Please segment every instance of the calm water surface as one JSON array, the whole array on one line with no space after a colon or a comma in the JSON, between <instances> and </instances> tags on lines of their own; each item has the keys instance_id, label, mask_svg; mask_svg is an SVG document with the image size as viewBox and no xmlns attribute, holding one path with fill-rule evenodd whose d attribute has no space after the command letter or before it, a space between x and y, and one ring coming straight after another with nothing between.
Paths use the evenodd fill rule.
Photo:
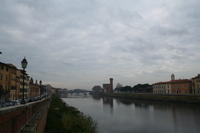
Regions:
<instances>
[{"instance_id":1,"label":"calm water surface","mask_svg":"<svg viewBox=\"0 0 200 133\"><path fill-rule=\"evenodd\" d=\"M200 108L196 106L192 105L174 104L166 104L158 103L154 104L146 103L139 101L136 102L119 99L94 97L91 96L87 97L70 97L62 99L68 104L77 108L82 112L92 117L97 123L97 127L98 133L200 133Z\"/></svg>"}]
</instances>

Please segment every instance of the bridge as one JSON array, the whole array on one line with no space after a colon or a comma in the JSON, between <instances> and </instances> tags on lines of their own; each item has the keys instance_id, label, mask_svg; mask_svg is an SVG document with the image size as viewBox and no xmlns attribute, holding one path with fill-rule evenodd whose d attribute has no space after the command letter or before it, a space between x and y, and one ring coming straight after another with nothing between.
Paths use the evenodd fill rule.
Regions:
<instances>
[{"instance_id":1,"label":"bridge","mask_svg":"<svg viewBox=\"0 0 200 133\"><path fill-rule=\"evenodd\" d=\"M69 97L74 96L87 96L91 94L91 91L80 89L75 89L73 90L66 90L68 91L64 90L60 90L56 92L57 94L58 95L60 96L58 97L64 98L68 97L71 96Z\"/></svg>"},{"instance_id":2,"label":"bridge","mask_svg":"<svg viewBox=\"0 0 200 133\"><path fill-rule=\"evenodd\" d=\"M69 89L68 94L78 94L82 93L83 94L87 94L91 93L91 91L79 89L74 89L76 90L70 90Z\"/></svg>"}]
</instances>

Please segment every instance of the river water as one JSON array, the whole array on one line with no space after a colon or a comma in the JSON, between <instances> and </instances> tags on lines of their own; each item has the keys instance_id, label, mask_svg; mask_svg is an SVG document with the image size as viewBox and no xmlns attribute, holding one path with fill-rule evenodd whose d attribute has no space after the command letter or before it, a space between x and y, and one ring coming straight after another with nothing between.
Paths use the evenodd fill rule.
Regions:
<instances>
[{"instance_id":1,"label":"river water","mask_svg":"<svg viewBox=\"0 0 200 133\"><path fill-rule=\"evenodd\" d=\"M82 112L92 117L97 123L97 129L98 133L200 133L200 107L197 105L174 104L158 103L150 103L138 101L130 101L121 99L105 98L88 96L84 97L75 97L71 96L73 97L63 98L63 99L68 105L73 106L77 108Z\"/></svg>"}]
</instances>

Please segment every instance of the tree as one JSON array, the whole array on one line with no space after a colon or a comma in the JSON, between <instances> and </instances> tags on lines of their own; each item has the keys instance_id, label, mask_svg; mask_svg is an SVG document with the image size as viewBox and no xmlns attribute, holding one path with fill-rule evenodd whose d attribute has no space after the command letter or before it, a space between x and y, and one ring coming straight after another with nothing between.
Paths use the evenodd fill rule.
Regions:
<instances>
[{"instance_id":1,"label":"tree","mask_svg":"<svg viewBox=\"0 0 200 133\"><path fill-rule=\"evenodd\" d=\"M94 93L98 93L103 92L103 90L101 86L97 85L93 87L92 90Z\"/></svg>"},{"instance_id":2,"label":"tree","mask_svg":"<svg viewBox=\"0 0 200 133\"><path fill-rule=\"evenodd\" d=\"M146 84L138 84L136 85L131 89L135 92L144 93L148 92L152 92L153 90L152 85Z\"/></svg>"},{"instance_id":3,"label":"tree","mask_svg":"<svg viewBox=\"0 0 200 133\"><path fill-rule=\"evenodd\" d=\"M123 86L119 83L117 83L115 90L115 91L120 92L122 90Z\"/></svg>"},{"instance_id":4,"label":"tree","mask_svg":"<svg viewBox=\"0 0 200 133\"><path fill-rule=\"evenodd\" d=\"M124 89L123 90L126 92L131 92L132 88L131 86L126 86L122 88Z\"/></svg>"},{"instance_id":5,"label":"tree","mask_svg":"<svg viewBox=\"0 0 200 133\"><path fill-rule=\"evenodd\" d=\"M132 88L131 86L126 86L124 87L116 88L115 91L122 92L129 92L133 89Z\"/></svg>"},{"instance_id":6,"label":"tree","mask_svg":"<svg viewBox=\"0 0 200 133\"><path fill-rule=\"evenodd\" d=\"M116 88L122 88L124 86L122 84L118 83L117 82Z\"/></svg>"}]
</instances>

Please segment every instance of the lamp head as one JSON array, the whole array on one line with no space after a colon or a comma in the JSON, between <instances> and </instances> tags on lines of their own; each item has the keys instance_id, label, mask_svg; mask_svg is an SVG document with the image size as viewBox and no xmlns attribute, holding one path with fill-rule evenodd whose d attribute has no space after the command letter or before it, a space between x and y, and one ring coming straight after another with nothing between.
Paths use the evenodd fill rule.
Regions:
<instances>
[{"instance_id":1,"label":"lamp head","mask_svg":"<svg viewBox=\"0 0 200 133\"><path fill-rule=\"evenodd\" d=\"M24 70L26 68L28 63L25 57L24 58L21 62L21 65Z\"/></svg>"}]
</instances>

